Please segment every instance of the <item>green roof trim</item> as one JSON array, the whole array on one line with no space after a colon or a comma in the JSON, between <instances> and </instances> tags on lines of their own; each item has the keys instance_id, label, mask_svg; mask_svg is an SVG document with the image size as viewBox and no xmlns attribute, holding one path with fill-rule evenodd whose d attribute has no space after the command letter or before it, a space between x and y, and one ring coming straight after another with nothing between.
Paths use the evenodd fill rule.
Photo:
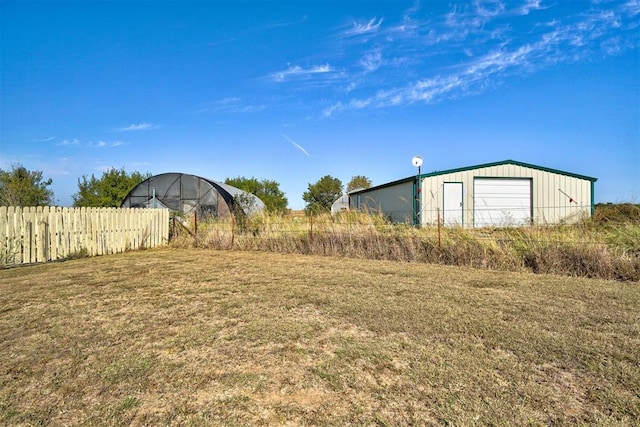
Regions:
<instances>
[{"instance_id":1,"label":"green roof trim","mask_svg":"<svg viewBox=\"0 0 640 427\"><path fill-rule=\"evenodd\" d=\"M539 166L518 161L512 160L505 160L497 162L481 164L478 165L433 172L420 174L420 178L425 178L442 175L490 167L506 165L514 165L538 170L542 171L590 181L593 185L597 178L576 174L551 168ZM350 194L357 194L392 186L416 180L416 175L366 189L363 189L351 192Z\"/></svg>"},{"instance_id":2,"label":"green roof trim","mask_svg":"<svg viewBox=\"0 0 640 427\"><path fill-rule=\"evenodd\" d=\"M415 181L417 174L410 177L394 181L368 188L357 189L347 193L350 195L364 193L374 190L390 187L410 182Z\"/></svg>"},{"instance_id":3,"label":"green roof trim","mask_svg":"<svg viewBox=\"0 0 640 427\"><path fill-rule=\"evenodd\" d=\"M597 181L597 178L577 174L568 172L546 167L539 166L518 161L512 160L506 160L502 161L460 168L441 171L437 171L421 175L422 178L435 176L452 173L462 172L476 169L506 165L514 165L548 172L586 180L593 182Z\"/></svg>"}]
</instances>

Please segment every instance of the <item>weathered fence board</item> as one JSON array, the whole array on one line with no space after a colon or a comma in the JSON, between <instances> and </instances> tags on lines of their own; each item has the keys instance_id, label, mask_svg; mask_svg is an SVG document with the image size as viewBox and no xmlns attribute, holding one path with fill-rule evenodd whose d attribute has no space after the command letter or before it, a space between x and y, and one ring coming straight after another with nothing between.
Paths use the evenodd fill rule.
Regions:
<instances>
[{"instance_id":1,"label":"weathered fence board","mask_svg":"<svg viewBox=\"0 0 640 427\"><path fill-rule=\"evenodd\" d=\"M165 209L97 208L29 207L12 207L0 206L0 265L6 265L43 262L68 258L83 252L90 256L116 253L134 249L155 247L167 243L169 236L169 211Z\"/></svg>"}]
</instances>

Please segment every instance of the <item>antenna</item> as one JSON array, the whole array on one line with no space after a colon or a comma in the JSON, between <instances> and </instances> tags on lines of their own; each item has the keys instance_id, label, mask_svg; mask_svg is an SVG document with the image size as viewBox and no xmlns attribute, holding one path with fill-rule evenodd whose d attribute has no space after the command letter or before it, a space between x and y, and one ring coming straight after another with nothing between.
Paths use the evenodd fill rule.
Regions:
<instances>
[{"instance_id":1,"label":"antenna","mask_svg":"<svg viewBox=\"0 0 640 427\"><path fill-rule=\"evenodd\" d=\"M423 164L423 160L421 156L414 156L411 161L413 166L415 167L419 167Z\"/></svg>"}]
</instances>

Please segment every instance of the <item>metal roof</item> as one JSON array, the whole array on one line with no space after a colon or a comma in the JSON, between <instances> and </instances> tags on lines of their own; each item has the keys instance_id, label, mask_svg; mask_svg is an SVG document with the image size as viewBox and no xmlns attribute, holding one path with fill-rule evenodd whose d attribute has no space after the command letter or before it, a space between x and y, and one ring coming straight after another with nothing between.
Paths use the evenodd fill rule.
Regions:
<instances>
[{"instance_id":1,"label":"metal roof","mask_svg":"<svg viewBox=\"0 0 640 427\"><path fill-rule=\"evenodd\" d=\"M597 181L597 178L577 174L522 162L508 159L501 161L459 168L420 174L420 178L425 178L453 173L463 172L471 170L504 165L514 165L572 177L575 178L587 180L593 182ZM398 180L366 189L360 189L352 191L348 194L357 194L400 184L413 181L416 179L416 175L414 175L409 177Z\"/></svg>"}]
</instances>

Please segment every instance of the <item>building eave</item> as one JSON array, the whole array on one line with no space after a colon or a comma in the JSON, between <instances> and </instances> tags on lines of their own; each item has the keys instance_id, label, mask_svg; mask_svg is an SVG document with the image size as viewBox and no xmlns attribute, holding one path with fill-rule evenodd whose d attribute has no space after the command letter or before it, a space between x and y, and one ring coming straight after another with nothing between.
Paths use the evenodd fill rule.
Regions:
<instances>
[{"instance_id":1,"label":"building eave","mask_svg":"<svg viewBox=\"0 0 640 427\"><path fill-rule=\"evenodd\" d=\"M571 177L589 181L593 183L597 181L597 178L587 176L551 168L531 164L509 159L501 161L445 170L441 171L435 171L419 175L421 179L443 175L454 173L464 172L477 169L506 165L513 165ZM362 194L364 193L415 181L416 175L365 189L354 190L348 194L350 195Z\"/></svg>"}]
</instances>

